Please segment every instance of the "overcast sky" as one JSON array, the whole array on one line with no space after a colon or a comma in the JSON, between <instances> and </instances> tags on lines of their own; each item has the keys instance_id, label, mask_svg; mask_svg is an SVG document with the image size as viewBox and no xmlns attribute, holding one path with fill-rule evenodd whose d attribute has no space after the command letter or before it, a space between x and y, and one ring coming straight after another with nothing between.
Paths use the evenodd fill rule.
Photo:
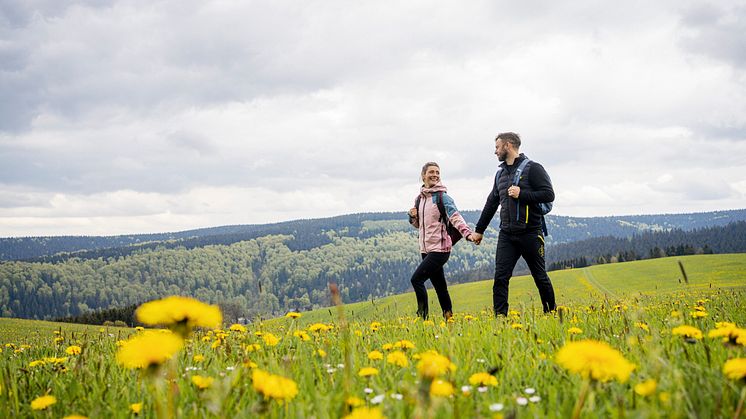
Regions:
<instances>
[{"instance_id":1,"label":"overcast sky","mask_svg":"<svg viewBox=\"0 0 746 419\"><path fill-rule=\"evenodd\" d=\"M578 216L696 212L746 207L746 8L744 1L472 1L462 2L386 1L119 1L1 0L0 5L0 236L115 234L173 231L230 224L250 224L374 211L407 211L419 189L419 170L424 161L440 162L443 182L461 210L482 208L496 169L493 138L500 131L516 131L523 137L522 151L546 167L556 190L555 214Z\"/></svg>"}]
</instances>

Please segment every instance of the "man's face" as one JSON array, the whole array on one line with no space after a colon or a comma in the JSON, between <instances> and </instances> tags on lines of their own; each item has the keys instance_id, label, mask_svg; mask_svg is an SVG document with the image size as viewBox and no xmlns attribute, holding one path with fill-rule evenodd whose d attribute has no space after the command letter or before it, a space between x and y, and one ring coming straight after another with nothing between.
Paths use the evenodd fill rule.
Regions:
<instances>
[{"instance_id":1,"label":"man's face","mask_svg":"<svg viewBox=\"0 0 746 419\"><path fill-rule=\"evenodd\" d=\"M423 176L423 182L427 188L434 186L440 181L440 172L438 166L428 166L427 170Z\"/></svg>"},{"instance_id":2,"label":"man's face","mask_svg":"<svg viewBox=\"0 0 746 419\"><path fill-rule=\"evenodd\" d=\"M499 158L497 159L501 162L505 161L508 155L508 150L509 144L501 139L499 139L495 141L495 155Z\"/></svg>"}]
</instances>

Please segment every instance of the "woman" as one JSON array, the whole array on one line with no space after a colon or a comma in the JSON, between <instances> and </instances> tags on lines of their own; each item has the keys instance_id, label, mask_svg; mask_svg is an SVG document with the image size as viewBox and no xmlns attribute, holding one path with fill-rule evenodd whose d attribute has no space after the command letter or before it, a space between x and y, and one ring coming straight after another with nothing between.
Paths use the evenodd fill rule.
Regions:
<instances>
[{"instance_id":1,"label":"woman","mask_svg":"<svg viewBox=\"0 0 746 419\"><path fill-rule=\"evenodd\" d=\"M412 275L411 282L414 288L418 304L417 315L426 320L428 316L428 302L427 293L424 283L430 279L438 297L444 318L449 319L452 315L452 305L444 275L443 267L449 258L452 246L452 240L447 231L446 221L442 219L438 204L441 197L443 206L447 215L447 221L458 230L461 235L470 241L472 232L458 211L453 200L446 194L447 190L440 182L440 169L438 164L434 162L428 162L422 167L421 176L423 184L419 195L415 201L415 206L409 210L409 221L419 232L419 244L422 261Z\"/></svg>"}]
</instances>

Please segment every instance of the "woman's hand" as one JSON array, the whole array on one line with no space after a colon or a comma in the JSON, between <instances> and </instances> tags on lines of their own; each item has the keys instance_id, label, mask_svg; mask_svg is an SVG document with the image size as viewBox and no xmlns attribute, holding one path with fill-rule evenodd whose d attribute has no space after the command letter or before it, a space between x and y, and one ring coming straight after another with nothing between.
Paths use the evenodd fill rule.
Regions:
<instances>
[{"instance_id":1,"label":"woman's hand","mask_svg":"<svg viewBox=\"0 0 746 419\"><path fill-rule=\"evenodd\" d=\"M417 218L417 208L414 208L414 207L410 209L408 213L410 217L415 218Z\"/></svg>"}]
</instances>

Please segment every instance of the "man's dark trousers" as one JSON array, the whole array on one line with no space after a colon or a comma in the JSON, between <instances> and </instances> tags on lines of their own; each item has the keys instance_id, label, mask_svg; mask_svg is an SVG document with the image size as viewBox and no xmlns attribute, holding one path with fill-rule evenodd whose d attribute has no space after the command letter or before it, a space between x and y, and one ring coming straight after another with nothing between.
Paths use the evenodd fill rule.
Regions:
<instances>
[{"instance_id":1,"label":"man's dark trousers","mask_svg":"<svg viewBox=\"0 0 746 419\"><path fill-rule=\"evenodd\" d=\"M550 279L546 273L544 251L544 238L540 230L511 234L500 230L496 254L496 263L493 290L493 306L496 315L508 315L508 289L513 270L519 258L523 256L529 268L540 295L544 312L552 311L556 309L554 290Z\"/></svg>"}]
</instances>

